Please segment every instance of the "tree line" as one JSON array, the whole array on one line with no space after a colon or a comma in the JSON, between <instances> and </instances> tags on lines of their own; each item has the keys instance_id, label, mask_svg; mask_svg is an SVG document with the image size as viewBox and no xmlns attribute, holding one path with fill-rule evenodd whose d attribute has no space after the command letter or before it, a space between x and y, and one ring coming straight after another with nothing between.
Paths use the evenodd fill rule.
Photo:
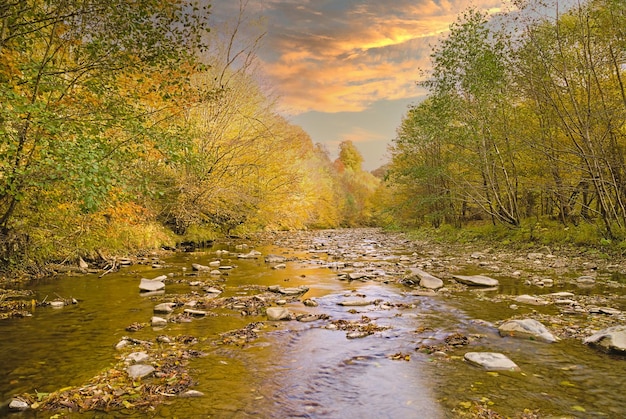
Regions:
<instances>
[{"instance_id":1,"label":"tree line","mask_svg":"<svg viewBox=\"0 0 626 419\"><path fill-rule=\"evenodd\" d=\"M211 29L210 8L190 0L7 0L0 5L0 266L37 266L49 260L59 261L137 251L188 240L204 241L218 234L240 234L256 230L347 226L368 223L367 195L379 181L361 170L358 152L350 142L342 142L340 158L332 162L326 149L278 114L273 101L255 81L255 56L263 34L241 40L242 26L249 24L244 0L228 31Z\"/></svg>"},{"instance_id":2,"label":"tree line","mask_svg":"<svg viewBox=\"0 0 626 419\"><path fill-rule=\"evenodd\" d=\"M397 218L416 225L463 225L473 220L486 220L495 225L518 227L527 220L554 219L566 226L582 223L595 223L607 239L623 237L626 230L626 168L623 155L626 144L626 3L620 0L589 0L582 2L543 2L529 0L514 2L517 8L509 13L493 17L472 8L464 12L450 28L449 34L432 49L432 70L420 85L428 90L428 98L408 109L390 149L392 160L388 168L385 197L387 211Z\"/></svg>"}]
</instances>

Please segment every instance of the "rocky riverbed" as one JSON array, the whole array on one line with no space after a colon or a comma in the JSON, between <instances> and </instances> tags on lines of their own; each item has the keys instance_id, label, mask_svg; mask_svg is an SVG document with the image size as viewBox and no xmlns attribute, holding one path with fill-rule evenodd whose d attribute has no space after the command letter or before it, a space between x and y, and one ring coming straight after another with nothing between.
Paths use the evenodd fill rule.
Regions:
<instances>
[{"instance_id":1,"label":"rocky riverbed","mask_svg":"<svg viewBox=\"0 0 626 419\"><path fill-rule=\"evenodd\" d=\"M246 239L228 239L203 252L156 257L142 264L126 264L119 273L134 277L137 293L153 309L137 313L138 321L128 321L109 348L117 360L87 381L55 390L17 393L7 401L7 411L88 411L161 412L162 407L180 399L210 399L203 387L203 372L198 370L199 359L224 351L246 353L268 345L281 348L278 358L291 353L315 363L297 362L310 391L318 396L272 395L281 413L309 417L339 417L345 414L386 410L393 417L411 417L427 411L433 417L585 417L623 413L626 406L608 395L609 405L595 404L579 394L586 391L611 391L613 383L593 383L595 364L612 364L611 371L624 372L626 345L626 303L623 279L626 275L624 261L583 256L575 251L541 248L522 251L414 241L399 233L386 233L373 228L324 231L267 233ZM386 397L361 399L373 386L350 375L356 364L377 378L376 365L398 374L418 375L427 370L435 374L406 386L417 391L424 386L422 399L399 390L378 392ZM5 298L23 318L46 306L47 300L37 299L32 291L8 289ZM533 388L545 370L555 368L564 376L556 382L564 392ZM271 371L284 361L251 361L271 377L277 388L284 388L284 377L276 379ZM507 386L502 387L505 381L528 382L528 395L513 400ZM57 295L58 309L67 310L82 304L81 298ZM325 359L334 356L342 357L330 382L323 371ZM346 398L331 402L334 385L343 380ZM220 322L214 333L207 333L201 325ZM583 353L590 363L566 361ZM390 385L400 378L383 375L378 378ZM564 403L541 401L551 397L567 399ZM582 378L570 372L587 371ZM290 344L305 341L295 349Z\"/></svg>"}]
</instances>

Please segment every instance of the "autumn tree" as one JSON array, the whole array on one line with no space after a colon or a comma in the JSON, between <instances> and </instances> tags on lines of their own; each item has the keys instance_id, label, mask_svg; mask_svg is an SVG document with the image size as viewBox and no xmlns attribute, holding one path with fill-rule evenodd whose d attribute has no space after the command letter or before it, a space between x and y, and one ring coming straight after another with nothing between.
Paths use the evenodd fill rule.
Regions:
<instances>
[{"instance_id":1,"label":"autumn tree","mask_svg":"<svg viewBox=\"0 0 626 419\"><path fill-rule=\"evenodd\" d=\"M367 225L371 222L372 214L372 204L370 200L378 185L379 179L362 169L363 157L355 146L351 141L347 140L340 143L339 148L339 155L335 162L335 166L341 181L343 222L344 225L349 226Z\"/></svg>"},{"instance_id":2,"label":"autumn tree","mask_svg":"<svg viewBox=\"0 0 626 419\"><path fill-rule=\"evenodd\" d=\"M156 121L166 119L173 109L136 106L141 99L134 88L156 75L176 69L180 78L163 80L153 89L167 91L172 84L184 81L183 69L193 70L195 64L194 53L203 49L202 37L208 29L205 19L207 11L185 1L162 2L154 0L124 1L27 0L4 3L0 7L0 153L0 226L3 232L5 250L13 246L11 237L28 233L28 225L38 222L31 212L46 213L53 210L56 203L87 213L98 210L114 186L124 186L126 163L135 159L145 139L151 137Z\"/></svg>"}]
</instances>

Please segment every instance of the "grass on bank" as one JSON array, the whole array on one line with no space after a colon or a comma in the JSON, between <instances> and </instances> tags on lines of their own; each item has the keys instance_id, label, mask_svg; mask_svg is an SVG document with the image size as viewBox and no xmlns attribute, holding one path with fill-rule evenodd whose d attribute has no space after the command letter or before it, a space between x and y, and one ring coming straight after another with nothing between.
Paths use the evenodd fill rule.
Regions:
<instances>
[{"instance_id":1,"label":"grass on bank","mask_svg":"<svg viewBox=\"0 0 626 419\"><path fill-rule=\"evenodd\" d=\"M620 257L626 255L626 229L614 229L613 238L609 238L603 225L593 222L581 222L576 225L567 225L551 220L539 220L525 220L519 227L512 227L501 224L495 225L488 222L474 222L459 228L446 224L438 228L426 227L413 228L408 231L409 236L414 239L424 239L433 240L440 243L457 243L464 244L477 243L494 247L508 247L520 250L529 250L541 247L547 247L552 250L563 248L576 249L583 253L591 253L607 257L611 255Z\"/></svg>"}]
</instances>

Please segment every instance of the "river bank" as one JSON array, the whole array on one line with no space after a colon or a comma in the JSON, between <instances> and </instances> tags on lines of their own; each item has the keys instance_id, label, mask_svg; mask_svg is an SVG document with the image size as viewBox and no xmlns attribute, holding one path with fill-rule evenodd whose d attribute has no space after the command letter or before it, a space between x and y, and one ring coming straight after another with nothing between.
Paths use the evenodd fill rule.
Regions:
<instances>
[{"instance_id":1,"label":"river bank","mask_svg":"<svg viewBox=\"0 0 626 419\"><path fill-rule=\"evenodd\" d=\"M542 248L523 252L411 240L404 235L372 229L267 233L253 238L225 240L204 251L157 257L144 265L132 265L100 278L98 273L60 278L35 287L26 301L40 302L51 291L77 302L50 313L51 307L27 308L30 318L3 320L5 337L19 332L21 321L32 327L50 317L52 329L60 322L76 331L97 319L99 338L73 344L89 352L96 346L103 361L85 367L78 380L56 388L49 383L34 393L20 363L36 362L35 355L19 357L4 373L10 380L1 387L5 398L22 400L31 410L98 411L150 412L157 416L174 412L210 412L227 417L270 416L278 413L306 417L344 417L348 414L383 412L389 417L415 417L427 410L431 417L586 417L600 415L611 417L626 410L618 391L624 380L624 361L620 355L606 354L584 343L595 331L624 324L623 261L600 259ZM555 338L553 344L526 336L522 340L499 331L504 322L525 319L541 322ZM470 365L466 353L501 353L514 361L518 369L488 370ZM163 292L150 296L139 292L140 279L162 276ZM496 287L468 285L460 280L478 275L499 281ZM59 332L49 343L61 351L66 339L83 339ZM74 368L77 360L69 352L56 362ZM145 376L131 377L130 366L145 365ZM110 315L121 319L103 328L100 318L110 319ZM93 288L110 294L112 301L93 294ZM223 387L239 397L226 396L214 387ZM441 282L423 282L425 272ZM1 347L4 354L11 350L10 340ZM211 371L223 371L217 379Z\"/></svg>"}]
</instances>

